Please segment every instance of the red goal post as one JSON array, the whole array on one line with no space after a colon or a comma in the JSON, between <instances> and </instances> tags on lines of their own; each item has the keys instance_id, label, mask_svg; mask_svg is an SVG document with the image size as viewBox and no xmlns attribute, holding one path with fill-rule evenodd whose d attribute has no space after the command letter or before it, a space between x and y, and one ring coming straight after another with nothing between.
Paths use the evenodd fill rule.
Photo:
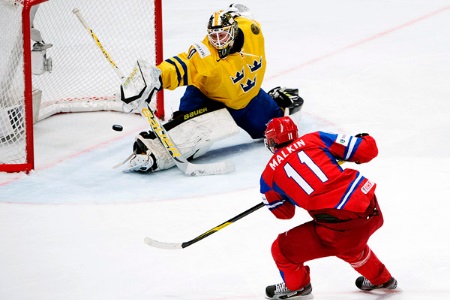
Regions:
<instances>
[{"instance_id":1,"label":"red goal post","mask_svg":"<svg viewBox=\"0 0 450 300\"><path fill-rule=\"evenodd\" d=\"M162 0L0 0L0 27L2 31L0 38L0 172L28 172L34 169L34 155L33 124L58 113L107 110L122 111L122 103L120 99L120 81L114 70L105 58L108 54L127 77L131 73L138 58L156 65L163 60L162 36ZM79 9L104 49L99 48L92 37L72 12L75 8ZM164 108L163 91L157 94L155 103L156 115L160 118L164 118Z\"/></svg>"}]
</instances>

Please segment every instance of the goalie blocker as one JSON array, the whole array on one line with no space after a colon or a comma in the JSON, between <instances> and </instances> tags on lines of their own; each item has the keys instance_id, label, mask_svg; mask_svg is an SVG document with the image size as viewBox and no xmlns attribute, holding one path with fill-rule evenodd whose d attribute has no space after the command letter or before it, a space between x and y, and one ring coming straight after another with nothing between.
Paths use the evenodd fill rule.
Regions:
<instances>
[{"instance_id":1,"label":"goalie blocker","mask_svg":"<svg viewBox=\"0 0 450 300\"><path fill-rule=\"evenodd\" d=\"M210 149L214 142L227 138L238 133L239 129L226 108L214 107L206 107L187 113L183 113L177 112L173 118L162 127L169 133L175 144L177 144L182 156L190 160L197 158L203 155ZM153 131L139 133L133 145L133 153L129 162L129 170L140 172L153 172L170 168L175 166L175 162L158 139Z\"/></svg>"}]
</instances>

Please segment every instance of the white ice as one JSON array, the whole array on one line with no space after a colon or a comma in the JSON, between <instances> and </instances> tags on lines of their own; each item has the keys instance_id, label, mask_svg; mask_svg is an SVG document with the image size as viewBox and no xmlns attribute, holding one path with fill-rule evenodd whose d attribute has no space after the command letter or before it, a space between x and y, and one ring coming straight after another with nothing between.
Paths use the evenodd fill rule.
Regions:
<instances>
[{"instance_id":1,"label":"white ice","mask_svg":"<svg viewBox=\"0 0 450 300\"><path fill-rule=\"evenodd\" d=\"M253 141L243 132L229 140L217 144L211 152L197 163L232 159L238 168L234 174L205 177L185 177L176 168L151 175L127 173L111 168L129 155L136 132L147 129L147 123L138 116L109 112L56 115L35 125L36 153L36 170L28 174L0 174L0 299L9 300L197 299L263 299L265 286L281 281L270 254L270 246L277 234L310 219L302 210L290 221L277 221L265 207L186 249L169 251L152 248L142 242L146 236L169 242L187 241L260 202L258 187L260 174L270 155L261 141ZM265 1L243 0L262 24L266 39L268 66L263 87L267 90L275 86L298 87L305 102L302 112L301 133L320 130L348 133L369 132L377 139L380 154L368 165L346 165L360 170L378 184L377 192L386 223L372 238L369 244L399 282L402 293L388 294L364 293L357 290L353 282L358 275L351 267L334 257L309 262L315 299L372 299L450 299L450 263L449 230L450 158L450 0L367 0ZM163 1L165 58L186 50L190 43L203 39L207 20L212 12L229 4L225 1L191 0ZM168 116L176 108L183 89L166 93ZM123 132L111 131L112 124L123 124Z\"/></svg>"}]
</instances>

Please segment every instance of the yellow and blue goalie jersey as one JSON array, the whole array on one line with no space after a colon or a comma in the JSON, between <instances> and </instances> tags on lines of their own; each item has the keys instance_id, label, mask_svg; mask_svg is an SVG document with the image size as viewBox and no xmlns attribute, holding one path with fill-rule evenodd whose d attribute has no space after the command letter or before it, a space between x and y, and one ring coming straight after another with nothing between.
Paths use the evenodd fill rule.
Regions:
<instances>
[{"instance_id":1,"label":"yellow and blue goalie jersey","mask_svg":"<svg viewBox=\"0 0 450 300\"><path fill-rule=\"evenodd\" d=\"M244 17L237 17L236 20L244 36L244 43L240 52L227 55L224 59L220 59L218 52L209 42L207 35L201 43L192 45L187 53L182 53L167 60L158 65L162 72L162 88L173 90L180 86L192 85L198 88L204 95L213 100L224 103L228 107L234 109L242 109L259 93L264 77L266 66L266 62L264 46L264 38L259 23Z\"/></svg>"}]
</instances>

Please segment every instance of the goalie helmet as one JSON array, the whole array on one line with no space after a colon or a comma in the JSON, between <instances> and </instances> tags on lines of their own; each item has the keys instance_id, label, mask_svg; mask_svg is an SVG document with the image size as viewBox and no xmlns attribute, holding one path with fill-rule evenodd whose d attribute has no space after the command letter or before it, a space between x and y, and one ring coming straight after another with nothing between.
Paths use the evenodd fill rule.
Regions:
<instances>
[{"instance_id":1,"label":"goalie helmet","mask_svg":"<svg viewBox=\"0 0 450 300\"><path fill-rule=\"evenodd\" d=\"M207 29L209 42L219 51L220 58L226 57L229 53L233 43L237 36L238 32L238 23L234 19L231 13L227 11L221 10L213 13L209 19Z\"/></svg>"},{"instance_id":2,"label":"goalie helmet","mask_svg":"<svg viewBox=\"0 0 450 300\"><path fill-rule=\"evenodd\" d=\"M298 127L290 117L286 116L285 117L275 118L268 122L264 135L265 137L264 141L267 148L273 153L278 149L290 143L294 140L298 138Z\"/></svg>"}]
</instances>

